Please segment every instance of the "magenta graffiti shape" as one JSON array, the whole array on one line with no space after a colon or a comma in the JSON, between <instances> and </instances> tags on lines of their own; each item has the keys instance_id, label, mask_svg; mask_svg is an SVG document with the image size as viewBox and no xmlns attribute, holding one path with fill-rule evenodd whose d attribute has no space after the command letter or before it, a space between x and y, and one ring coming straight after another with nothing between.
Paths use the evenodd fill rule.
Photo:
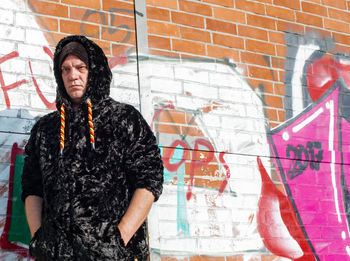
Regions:
<instances>
[{"instance_id":1,"label":"magenta graffiti shape","mask_svg":"<svg viewBox=\"0 0 350 261\"><path fill-rule=\"evenodd\" d=\"M269 136L269 141L272 148L275 163L278 168L278 172L284 186L287 195L293 206L301 227L317 260L350 260L350 239L346 207L346 198L349 190L346 184L350 174L342 166L350 161L347 153L342 153L343 141L349 140L350 129L349 122L343 118L347 115L346 104L349 100L350 94L342 79L339 80L313 104L306 108L299 116L288 121L271 132Z\"/></svg>"}]
</instances>

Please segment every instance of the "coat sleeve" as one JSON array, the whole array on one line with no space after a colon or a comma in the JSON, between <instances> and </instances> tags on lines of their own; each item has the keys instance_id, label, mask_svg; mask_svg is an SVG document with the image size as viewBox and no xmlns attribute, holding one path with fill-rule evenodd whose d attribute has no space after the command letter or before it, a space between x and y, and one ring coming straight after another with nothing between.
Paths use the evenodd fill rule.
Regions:
<instances>
[{"instance_id":1,"label":"coat sleeve","mask_svg":"<svg viewBox=\"0 0 350 261\"><path fill-rule=\"evenodd\" d=\"M135 189L140 188L145 188L153 193L156 202L162 193L163 183L163 164L158 145L151 129L140 113L130 105L126 123L127 136L126 138L127 142L125 158L126 171L127 175L135 187Z\"/></svg>"},{"instance_id":2,"label":"coat sleeve","mask_svg":"<svg viewBox=\"0 0 350 261\"><path fill-rule=\"evenodd\" d=\"M39 132L38 130L39 122L37 122L32 129L30 137L28 142L25 148L26 157L25 158L22 175L22 199L24 203L26 197L30 195L35 195L41 197L43 196L42 176L39 165L39 146L38 142L39 138Z\"/></svg>"}]
</instances>

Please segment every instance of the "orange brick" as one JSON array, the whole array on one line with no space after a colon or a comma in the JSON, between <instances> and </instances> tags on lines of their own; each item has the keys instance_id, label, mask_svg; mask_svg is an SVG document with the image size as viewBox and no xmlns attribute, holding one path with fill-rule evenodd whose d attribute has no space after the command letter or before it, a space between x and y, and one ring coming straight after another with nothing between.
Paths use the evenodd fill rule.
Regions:
<instances>
[{"instance_id":1,"label":"orange brick","mask_svg":"<svg viewBox=\"0 0 350 261\"><path fill-rule=\"evenodd\" d=\"M265 97L266 104L270 107L277 108L283 108L283 105L282 98L278 96L266 94Z\"/></svg>"},{"instance_id":2,"label":"orange brick","mask_svg":"<svg viewBox=\"0 0 350 261\"><path fill-rule=\"evenodd\" d=\"M263 54L258 54L250 52L245 51L241 51L240 53L241 57L241 62L247 64L253 64L257 65L266 66L268 65L265 59Z\"/></svg>"},{"instance_id":3,"label":"orange brick","mask_svg":"<svg viewBox=\"0 0 350 261\"><path fill-rule=\"evenodd\" d=\"M331 8L328 8L328 13L330 18L337 20L339 20L350 23L350 15L348 11L343 11Z\"/></svg>"},{"instance_id":4,"label":"orange brick","mask_svg":"<svg viewBox=\"0 0 350 261\"><path fill-rule=\"evenodd\" d=\"M158 125L157 123L156 128L159 133L178 134L182 133L180 131L180 127L175 125L159 124Z\"/></svg>"},{"instance_id":5,"label":"orange brick","mask_svg":"<svg viewBox=\"0 0 350 261\"><path fill-rule=\"evenodd\" d=\"M117 28L111 27L103 27L102 30L103 30L102 35L102 39L105 40L113 42L124 43L136 44L135 32L133 31L121 28L117 30L114 30Z\"/></svg>"},{"instance_id":6,"label":"orange brick","mask_svg":"<svg viewBox=\"0 0 350 261\"><path fill-rule=\"evenodd\" d=\"M283 6L291 9L300 10L300 1L298 0L273 0L273 3L274 5Z\"/></svg>"},{"instance_id":7,"label":"orange brick","mask_svg":"<svg viewBox=\"0 0 350 261\"><path fill-rule=\"evenodd\" d=\"M194 186L198 187L207 188L212 188L218 190L220 187L223 181L223 179L221 180L215 180L204 178L195 178L194 181ZM201 256L201 261L225 261L224 257L211 257ZM187 184L189 181L188 179ZM185 180L186 182L186 179Z\"/></svg>"},{"instance_id":8,"label":"orange brick","mask_svg":"<svg viewBox=\"0 0 350 261\"><path fill-rule=\"evenodd\" d=\"M152 48L162 49L169 50L171 49L170 39L168 38L155 36L149 35L148 37L149 47Z\"/></svg>"},{"instance_id":9,"label":"orange brick","mask_svg":"<svg viewBox=\"0 0 350 261\"><path fill-rule=\"evenodd\" d=\"M213 43L215 44L233 48L242 49L244 49L244 40L242 39L243 38L226 35L221 34L213 33Z\"/></svg>"},{"instance_id":10,"label":"orange brick","mask_svg":"<svg viewBox=\"0 0 350 261\"><path fill-rule=\"evenodd\" d=\"M148 33L151 34L164 35L178 37L179 35L179 26L174 24L167 23L161 22L152 21L148 21L147 23L148 27Z\"/></svg>"},{"instance_id":11,"label":"orange brick","mask_svg":"<svg viewBox=\"0 0 350 261\"><path fill-rule=\"evenodd\" d=\"M287 47L284 45L276 45L276 55L280 57L286 57L287 51Z\"/></svg>"},{"instance_id":12,"label":"orange brick","mask_svg":"<svg viewBox=\"0 0 350 261\"><path fill-rule=\"evenodd\" d=\"M271 65L273 68L284 69L285 69L285 60L284 58L272 57L271 60Z\"/></svg>"},{"instance_id":13,"label":"orange brick","mask_svg":"<svg viewBox=\"0 0 350 261\"><path fill-rule=\"evenodd\" d=\"M241 36L257 39L262 40L268 40L268 34L266 30L248 26L240 25L238 25L238 35Z\"/></svg>"},{"instance_id":14,"label":"orange brick","mask_svg":"<svg viewBox=\"0 0 350 261\"><path fill-rule=\"evenodd\" d=\"M350 29L349 24L344 22L332 20L327 18L325 18L324 21L324 26L327 30L328 29L340 32L346 33L350 33Z\"/></svg>"},{"instance_id":15,"label":"orange brick","mask_svg":"<svg viewBox=\"0 0 350 261\"><path fill-rule=\"evenodd\" d=\"M279 258L275 255L271 254L264 254L266 255L261 255L261 261L275 261L276 259L277 257L277 259ZM314 258L313 256L308 260L312 260ZM306 257L305 260L307 260Z\"/></svg>"},{"instance_id":16,"label":"orange brick","mask_svg":"<svg viewBox=\"0 0 350 261\"><path fill-rule=\"evenodd\" d=\"M127 3L115 0L103 0L102 3L102 8L105 12L106 11L110 12L112 8L113 9L117 8L120 9L128 10L131 12L120 12L124 14L130 13L128 14L132 14L134 13L134 9L133 4L129 3Z\"/></svg>"},{"instance_id":17,"label":"orange brick","mask_svg":"<svg viewBox=\"0 0 350 261\"><path fill-rule=\"evenodd\" d=\"M40 27L46 29L44 30L53 31L58 31L58 20L56 19L43 16L35 16L35 18Z\"/></svg>"},{"instance_id":18,"label":"orange brick","mask_svg":"<svg viewBox=\"0 0 350 261\"><path fill-rule=\"evenodd\" d=\"M186 124L186 112L182 111L174 110L165 110L160 113L158 119L157 117L156 122L163 123L173 123L182 124Z\"/></svg>"},{"instance_id":19,"label":"orange brick","mask_svg":"<svg viewBox=\"0 0 350 261\"><path fill-rule=\"evenodd\" d=\"M333 35L333 40L334 38L335 42L342 44L349 44L350 42L350 35L346 34L336 33L331 34Z\"/></svg>"},{"instance_id":20,"label":"orange brick","mask_svg":"<svg viewBox=\"0 0 350 261\"><path fill-rule=\"evenodd\" d=\"M211 41L210 33L204 30L200 30L192 28L185 27L181 27L180 30L181 34L181 38L190 40L206 42L210 43Z\"/></svg>"},{"instance_id":21,"label":"orange brick","mask_svg":"<svg viewBox=\"0 0 350 261\"><path fill-rule=\"evenodd\" d=\"M246 50L250 51L264 54L275 55L275 47L274 45L267 42L262 41L258 41L250 39L246 39Z\"/></svg>"},{"instance_id":22,"label":"orange brick","mask_svg":"<svg viewBox=\"0 0 350 261\"><path fill-rule=\"evenodd\" d=\"M304 25L297 24L289 22L283 21L277 21L277 29L278 31L291 32L304 34L305 30Z\"/></svg>"},{"instance_id":23,"label":"orange brick","mask_svg":"<svg viewBox=\"0 0 350 261\"><path fill-rule=\"evenodd\" d=\"M122 25L127 27L128 29L135 30L135 20L133 16L129 17L130 16L120 15L117 13L112 13L114 14L110 14L111 24L109 25L113 26L117 26L115 27Z\"/></svg>"},{"instance_id":24,"label":"orange brick","mask_svg":"<svg viewBox=\"0 0 350 261\"><path fill-rule=\"evenodd\" d=\"M274 83L274 88L275 92L274 93L278 95L282 95L281 96L285 95L285 87L284 83Z\"/></svg>"},{"instance_id":25,"label":"orange brick","mask_svg":"<svg viewBox=\"0 0 350 261\"><path fill-rule=\"evenodd\" d=\"M257 2L268 3L268 4L272 4L272 1L274 0L256 0Z\"/></svg>"},{"instance_id":26,"label":"orange brick","mask_svg":"<svg viewBox=\"0 0 350 261\"><path fill-rule=\"evenodd\" d=\"M268 16L274 17L286 20L293 21L295 20L295 15L294 11L284 8L280 7L272 6L267 5L269 6L266 6L266 12Z\"/></svg>"},{"instance_id":27,"label":"orange brick","mask_svg":"<svg viewBox=\"0 0 350 261\"><path fill-rule=\"evenodd\" d=\"M265 15L265 5L261 3L253 2L245 0L235 0L235 8L238 9L263 15Z\"/></svg>"},{"instance_id":28,"label":"orange brick","mask_svg":"<svg viewBox=\"0 0 350 261\"><path fill-rule=\"evenodd\" d=\"M185 126L181 126L182 132L184 135L188 136L192 136L203 137L204 135L202 131L201 131L199 127L193 127Z\"/></svg>"},{"instance_id":29,"label":"orange brick","mask_svg":"<svg viewBox=\"0 0 350 261\"><path fill-rule=\"evenodd\" d=\"M275 30L276 26L275 24L275 20L270 18L265 17L251 14L247 14L247 24L250 25L265 28L273 30Z\"/></svg>"},{"instance_id":30,"label":"orange brick","mask_svg":"<svg viewBox=\"0 0 350 261\"><path fill-rule=\"evenodd\" d=\"M205 45L203 44L189 41L176 39L172 39L172 46L173 50L180 52L195 54L200 55L205 55Z\"/></svg>"},{"instance_id":31,"label":"orange brick","mask_svg":"<svg viewBox=\"0 0 350 261\"><path fill-rule=\"evenodd\" d=\"M217 46L207 45L207 56L221 59L225 58L229 59L233 59L233 61L239 61L239 52L230 48L219 47Z\"/></svg>"},{"instance_id":32,"label":"orange brick","mask_svg":"<svg viewBox=\"0 0 350 261\"><path fill-rule=\"evenodd\" d=\"M266 111L268 119L273 121L277 121L279 120L278 115L278 113L276 109L271 109L267 108Z\"/></svg>"},{"instance_id":33,"label":"orange brick","mask_svg":"<svg viewBox=\"0 0 350 261\"><path fill-rule=\"evenodd\" d=\"M339 9L345 10L347 9L347 5L346 0L322 0L322 3L323 5L335 7Z\"/></svg>"},{"instance_id":34,"label":"orange brick","mask_svg":"<svg viewBox=\"0 0 350 261\"><path fill-rule=\"evenodd\" d=\"M158 7L163 7L176 10L178 9L177 0L166 0L168 1L160 0L146 0L146 5L150 5Z\"/></svg>"},{"instance_id":35,"label":"orange brick","mask_svg":"<svg viewBox=\"0 0 350 261\"><path fill-rule=\"evenodd\" d=\"M282 110L277 110L278 115L278 119L280 122L284 122L285 120L285 112Z\"/></svg>"},{"instance_id":36,"label":"orange brick","mask_svg":"<svg viewBox=\"0 0 350 261\"><path fill-rule=\"evenodd\" d=\"M184 0L179 0L179 4L180 10L190 13L203 15L204 16L211 16L212 14L212 8L208 5L196 2L192 2Z\"/></svg>"},{"instance_id":37,"label":"orange brick","mask_svg":"<svg viewBox=\"0 0 350 261\"><path fill-rule=\"evenodd\" d=\"M269 31L268 33L269 41L275 43L285 44L285 34L281 32L279 32Z\"/></svg>"},{"instance_id":38,"label":"orange brick","mask_svg":"<svg viewBox=\"0 0 350 261\"><path fill-rule=\"evenodd\" d=\"M334 50L331 51L335 53L337 52L350 53L350 49L349 45L346 45L336 44L336 45Z\"/></svg>"},{"instance_id":39,"label":"orange brick","mask_svg":"<svg viewBox=\"0 0 350 261\"><path fill-rule=\"evenodd\" d=\"M211 3L213 4L222 6L227 7L234 7L234 0L203 0L203 2Z\"/></svg>"},{"instance_id":40,"label":"orange brick","mask_svg":"<svg viewBox=\"0 0 350 261\"><path fill-rule=\"evenodd\" d=\"M99 35L99 26L92 25L88 24L86 24L82 27L80 22L75 22L63 20L61 20L60 23L60 31L64 33L73 34L83 34L90 37L98 37Z\"/></svg>"},{"instance_id":41,"label":"orange brick","mask_svg":"<svg viewBox=\"0 0 350 261\"><path fill-rule=\"evenodd\" d=\"M110 42L102 41L94 39L93 38L93 42L94 42L101 47L101 48L104 52L106 56L110 56L111 54L111 44Z\"/></svg>"},{"instance_id":42,"label":"orange brick","mask_svg":"<svg viewBox=\"0 0 350 261\"><path fill-rule=\"evenodd\" d=\"M327 37L332 38L332 33L328 30L326 30L318 28L307 26L305 26L305 33L317 33L319 37L320 36L323 37Z\"/></svg>"},{"instance_id":43,"label":"orange brick","mask_svg":"<svg viewBox=\"0 0 350 261\"><path fill-rule=\"evenodd\" d=\"M101 8L100 3L100 1L92 0L61 0L61 3L72 5L88 7L89 8L99 10Z\"/></svg>"},{"instance_id":44,"label":"orange brick","mask_svg":"<svg viewBox=\"0 0 350 261\"><path fill-rule=\"evenodd\" d=\"M49 47L53 47L54 48L50 48L53 50L53 53L56 46L59 41L63 38L67 36L67 34L55 33L48 33L48 36L47 34L46 39L48 39L49 45Z\"/></svg>"},{"instance_id":45,"label":"orange brick","mask_svg":"<svg viewBox=\"0 0 350 261\"><path fill-rule=\"evenodd\" d=\"M86 22L101 24L106 25L108 22L108 17L105 15L107 14L99 13L90 13L92 14L86 13L90 11L89 10L84 8L72 7L70 7L70 18L72 19L79 20L79 21L83 20ZM83 18L84 16L84 20Z\"/></svg>"},{"instance_id":46,"label":"orange brick","mask_svg":"<svg viewBox=\"0 0 350 261\"><path fill-rule=\"evenodd\" d=\"M214 5L213 9L214 17L218 19L223 20L235 22L240 23L245 23L246 19L245 14L244 12L231 9L228 8L216 7Z\"/></svg>"},{"instance_id":47,"label":"orange brick","mask_svg":"<svg viewBox=\"0 0 350 261\"><path fill-rule=\"evenodd\" d=\"M226 261L244 261L244 256L242 255L236 255L238 256L234 256L226 257Z\"/></svg>"},{"instance_id":48,"label":"orange brick","mask_svg":"<svg viewBox=\"0 0 350 261\"><path fill-rule=\"evenodd\" d=\"M63 5L53 3L45 2L38 0L30 0L29 3L30 6L33 11L33 12L42 14L54 16L67 18L68 16L68 7L66 6L61 6Z\"/></svg>"},{"instance_id":49,"label":"orange brick","mask_svg":"<svg viewBox=\"0 0 350 261\"><path fill-rule=\"evenodd\" d=\"M227 22L219 21L207 18L206 21L206 29L214 31L222 32L232 34L237 34L237 26L234 24Z\"/></svg>"},{"instance_id":50,"label":"orange brick","mask_svg":"<svg viewBox=\"0 0 350 261\"><path fill-rule=\"evenodd\" d=\"M277 70L278 77L277 81L282 82L284 81L285 77L285 71L283 70L279 70L278 72Z\"/></svg>"},{"instance_id":51,"label":"orange brick","mask_svg":"<svg viewBox=\"0 0 350 261\"><path fill-rule=\"evenodd\" d=\"M181 258L177 258L176 256L176 258L172 257L161 256L161 261L188 261L188 257Z\"/></svg>"},{"instance_id":52,"label":"orange brick","mask_svg":"<svg viewBox=\"0 0 350 261\"><path fill-rule=\"evenodd\" d=\"M305 12L327 17L327 8L318 4L315 4L306 2L302 2L302 11Z\"/></svg>"},{"instance_id":53,"label":"orange brick","mask_svg":"<svg viewBox=\"0 0 350 261\"><path fill-rule=\"evenodd\" d=\"M203 256L192 256L194 257L190 257L190 261L225 261L225 257ZM220 184L219 183L218 188L221 184L221 181Z\"/></svg>"},{"instance_id":54,"label":"orange brick","mask_svg":"<svg viewBox=\"0 0 350 261\"><path fill-rule=\"evenodd\" d=\"M170 21L170 12L167 10L155 7L147 6L147 18L150 19L166 21Z\"/></svg>"},{"instance_id":55,"label":"orange brick","mask_svg":"<svg viewBox=\"0 0 350 261\"><path fill-rule=\"evenodd\" d=\"M265 81L261 79L256 79L248 78L250 85L254 87L254 89L261 88L261 90L263 93L267 93L274 94L273 83L269 81Z\"/></svg>"},{"instance_id":56,"label":"orange brick","mask_svg":"<svg viewBox=\"0 0 350 261\"><path fill-rule=\"evenodd\" d=\"M203 17L198 16L184 13L176 12L171 12L171 18L173 23L181 24L191 26L193 27L204 28L204 21Z\"/></svg>"},{"instance_id":57,"label":"orange brick","mask_svg":"<svg viewBox=\"0 0 350 261\"><path fill-rule=\"evenodd\" d=\"M273 75L272 77L271 70L268 68L266 68L254 66L248 66L249 73L249 77L262 79L269 80L273 80Z\"/></svg>"},{"instance_id":58,"label":"orange brick","mask_svg":"<svg viewBox=\"0 0 350 261\"><path fill-rule=\"evenodd\" d=\"M276 127L279 126L279 123L270 122L269 120L268 124L271 130L272 129Z\"/></svg>"}]
</instances>

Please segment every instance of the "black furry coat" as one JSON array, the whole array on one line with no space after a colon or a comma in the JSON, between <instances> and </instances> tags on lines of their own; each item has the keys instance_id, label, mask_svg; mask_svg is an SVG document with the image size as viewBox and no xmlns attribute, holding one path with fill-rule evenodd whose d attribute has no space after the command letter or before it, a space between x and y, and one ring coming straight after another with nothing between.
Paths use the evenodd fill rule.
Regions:
<instances>
[{"instance_id":1,"label":"black furry coat","mask_svg":"<svg viewBox=\"0 0 350 261\"><path fill-rule=\"evenodd\" d=\"M31 253L40 260L135 260L146 260L149 254L146 222L141 227L125 248L117 227L128 207L134 191L138 188L145 188L152 192L157 200L162 191L163 175L163 165L155 137L140 113L130 105L119 103L108 97L112 75L103 51L93 42L82 36L69 36L60 41L56 48L54 59L54 71L58 87L56 101L57 109L64 103L65 107L65 146L62 154L60 154L60 114L58 110L41 118L32 129L30 138L25 149L27 155L22 176L23 201L29 194L43 197L42 225L31 240L30 247ZM86 49L89 57L87 90L77 111L72 110L71 103L64 87L58 62L58 58L63 46L72 40L81 42ZM86 102L87 98L91 98L93 121L95 132L95 150L91 147L89 134L88 113Z\"/></svg>"}]
</instances>

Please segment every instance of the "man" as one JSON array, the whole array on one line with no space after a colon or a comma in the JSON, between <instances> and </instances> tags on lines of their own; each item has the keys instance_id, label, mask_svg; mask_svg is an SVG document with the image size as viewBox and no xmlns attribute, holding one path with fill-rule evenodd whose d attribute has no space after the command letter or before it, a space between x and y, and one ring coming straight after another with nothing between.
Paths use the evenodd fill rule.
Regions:
<instances>
[{"instance_id":1,"label":"man","mask_svg":"<svg viewBox=\"0 0 350 261\"><path fill-rule=\"evenodd\" d=\"M149 256L146 225L145 220L153 202L158 199L162 191L163 175L163 167L160 154L154 135L140 113L130 105L119 103L109 97L109 93L112 76L107 59L100 47L83 36L68 36L60 41L56 48L54 58L54 73L57 84L56 106L58 110L42 117L33 127L29 141L25 148L27 156L24 165L22 179L22 199L25 203L26 214L32 237L30 244L30 252L38 260L136 260L147 260Z\"/></svg>"}]
</instances>

